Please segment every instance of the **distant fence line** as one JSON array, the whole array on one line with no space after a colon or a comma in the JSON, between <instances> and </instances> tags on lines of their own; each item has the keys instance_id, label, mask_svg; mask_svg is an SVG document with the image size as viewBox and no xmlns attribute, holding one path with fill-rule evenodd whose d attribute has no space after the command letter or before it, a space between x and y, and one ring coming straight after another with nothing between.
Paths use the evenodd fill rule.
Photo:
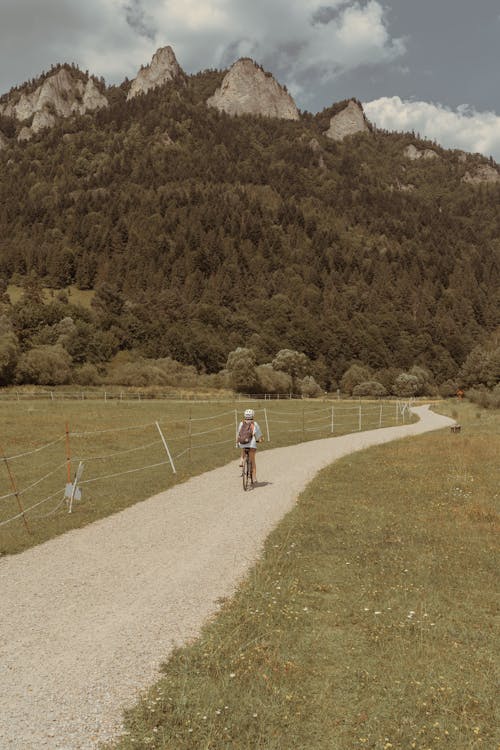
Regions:
<instances>
[{"instance_id":1,"label":"distant fence line","mask_svg":"<svg viewBox=\"0 0 500 750\"><path fill-rule=\"evenodd\" d=\"M0 401L49 400L53 401L76 400L131 401L172 400L207 402L230 402L246 400L253 401L304 400L324 401L349 400L357 403L363 401L363 397L351 397L334 392L311 398L289 393L270 393L250 394L246 393L222 394L212 394L173 392L137 391L121 390L116 391L110 390L97 391L87 390L70 391L38 389L34 391L0 390ZM388 401L391 397L366 397L366 401ZM393 401L400 401L401 397L394 397Z\"/></svg>"},{"instance_id":2,"label":"distant fence line","mask_svg":"<svg viewBox=\"0 0 500 750\"><path fill-rule=\"evenodd\" d=\"M138 425L126 425L103 429L80 431L71 431L67 424L65 431L54 439L34 449L0 456L6 470L0 477L0 528L21 518L29 531L28 516L36 509L54 500L56 506L39 518L64 510L71 512L74 503L82 495L80 487L166 466L175 474L177 462L181 459L190 460L194 452L224 446L235 446L240 416L236 408L210 415L182 420L175 419L175 424L169 424L165 419ZM324 437L404 423L410 418L410 402L385 402L379 403L318 403L317 408L298 407L295 411L277 409L270 405L255 409L268 442L272 441L273 434L290 435L293 443L313 437ZM45 451L48 460L40 465L39 457ZM38 476L33 473L45 467L51 469ZM101 472L95 468L101 461L106 461ZM81 478L84 465L87 476L90 468L90 477ZM140 459L141 452L148 452L146 461ZM30 470L30 461L36 461L36 469ZM134 456L138 456L138 465L132 465ZM107 447L110 440L113 449ZM36 487L40 494L34 493Z\"/></svg>"},{"instance_id":3,"label":"distant fence line","mask_svg":"<svg viewBox=\"0 0 500 750\"><path fill-rule=\"evenodd\" d=\"M65 400L88 400L121 401L164 400L207 401L264 400L285 400L302 398L291 393L276 394L248 394L236 393L232 395L226 395L174 392L136 391L121 390L117 391L108 390L100 391L81 390L77 391L46 390L26 391L0 391L0 400L9 401L33 400L40 399L56 401Z\"/></svg>"}]
</instances>

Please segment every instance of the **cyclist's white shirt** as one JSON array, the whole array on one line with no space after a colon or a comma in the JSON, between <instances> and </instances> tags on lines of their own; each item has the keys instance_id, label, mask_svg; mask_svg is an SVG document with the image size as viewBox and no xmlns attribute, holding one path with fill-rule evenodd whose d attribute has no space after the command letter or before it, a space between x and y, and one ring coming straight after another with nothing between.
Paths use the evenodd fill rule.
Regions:
<instances>
[{"instance_id":1,"label":"cyclist's white shirt","mask_svg":"<svg viewBox=\"0 0 500 750\"><path fill-rule=\"evenodd\" d=\"M258 423L254 420L254 433L251 441L247 444L238 444L240 448L257 448L257 442L262 436L262 432ZM241 421L238 427L237 435L238 434L243 424L243 421Z\"/></svg>"}]
</instances>

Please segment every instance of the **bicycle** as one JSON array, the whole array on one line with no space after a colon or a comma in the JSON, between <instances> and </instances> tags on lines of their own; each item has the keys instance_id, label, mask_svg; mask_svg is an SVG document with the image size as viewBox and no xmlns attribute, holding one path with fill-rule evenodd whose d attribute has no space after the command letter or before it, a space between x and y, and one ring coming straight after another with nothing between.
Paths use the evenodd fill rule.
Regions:
<instances>
[{"instance_id":1,"label":"bicycle","mask_svg":"<svg viewBox=\"0 0 500 750\"><path fill-rule=\"evenodd\" d=\"M253 489L254 484L252 476L252 465L250 457L250 448L244 448L245 456L243 461L242 476L243 488L246 492L249 488Z\"/></svg>"}]
</instances>

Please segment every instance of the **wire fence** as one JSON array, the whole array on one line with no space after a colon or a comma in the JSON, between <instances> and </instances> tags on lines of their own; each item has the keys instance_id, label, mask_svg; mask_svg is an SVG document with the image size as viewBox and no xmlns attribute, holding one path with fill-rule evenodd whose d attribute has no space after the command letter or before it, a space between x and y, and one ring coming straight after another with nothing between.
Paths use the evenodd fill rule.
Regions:
<instances>
[{"instance_id":1,"label":"wire fence","mask_svg":"<svg viewBox=\"0 0 500 750\"><path fill-rule=\"evenodd\" d=\"M0 393L0 401L28 401L32 400L39 401L47 400L56 401L140 401L163 400L200 401L219 402L239 400L241 401L252 400L278 401L283 400L295 400L299 397L291 393L273 393L251 394L240 393L235 395L230 395L226 392L206 394L180 391L159 391L153 389L143 390L134 390L124 389L120 390L86 389L68 391L60 389L51 390L39 388L32 390L24 390L2 389Z\"/></svg>"},{"instance_id":2,"label":"wire fence","mask_svg":"<svg viewBox=\"0 0 500 750\"><path fill-rule=\"evenodd\" d=\"M40 520L73 512L87 503L106 503L111 496L129 497L129 504L143 497L151 477L160 487L172 485L179 466L183 477L206 470L214 456L221 463L233 457L240 415L235 408L194 417L184 409L183 418L171 419L164 417L153 421L74 431L67 422L59 435L30 450L0 452L0 529L22 521L27 532ZM256 408L256 418L270 447L406 423L410 418L410 402L351 403L312 405L297 403L295 410L274 402Z\"/></svg>"}]
</instances>

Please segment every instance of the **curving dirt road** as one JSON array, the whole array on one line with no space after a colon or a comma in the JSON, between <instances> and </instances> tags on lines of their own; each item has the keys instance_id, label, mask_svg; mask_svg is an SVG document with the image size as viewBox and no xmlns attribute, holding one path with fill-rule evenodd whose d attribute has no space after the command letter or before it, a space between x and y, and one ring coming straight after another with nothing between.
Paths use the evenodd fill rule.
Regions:
<instances>
[{"instance_id":1,"label":"curving dirt road","mask_svg":"<svg viewBox=\"0 0 500 750\"><path fill-rule=\"evenodd\" d=\"M120 732L122 706L133 704L140 690L155 682L159 667L173 647L196 635L207 618L217 610L217 598L229 596L257 557L266 536L292 506L301 491L321 468L349 453L381 443L449 426L454 421L418 406L418 424L369 431L267 451L258 456L259 485L252 493L242 493L236 461L178 486L80 530L73 531L19 555L0 560L0 747L4 750L90 750Z\"/></svg>"}]
</instances>

